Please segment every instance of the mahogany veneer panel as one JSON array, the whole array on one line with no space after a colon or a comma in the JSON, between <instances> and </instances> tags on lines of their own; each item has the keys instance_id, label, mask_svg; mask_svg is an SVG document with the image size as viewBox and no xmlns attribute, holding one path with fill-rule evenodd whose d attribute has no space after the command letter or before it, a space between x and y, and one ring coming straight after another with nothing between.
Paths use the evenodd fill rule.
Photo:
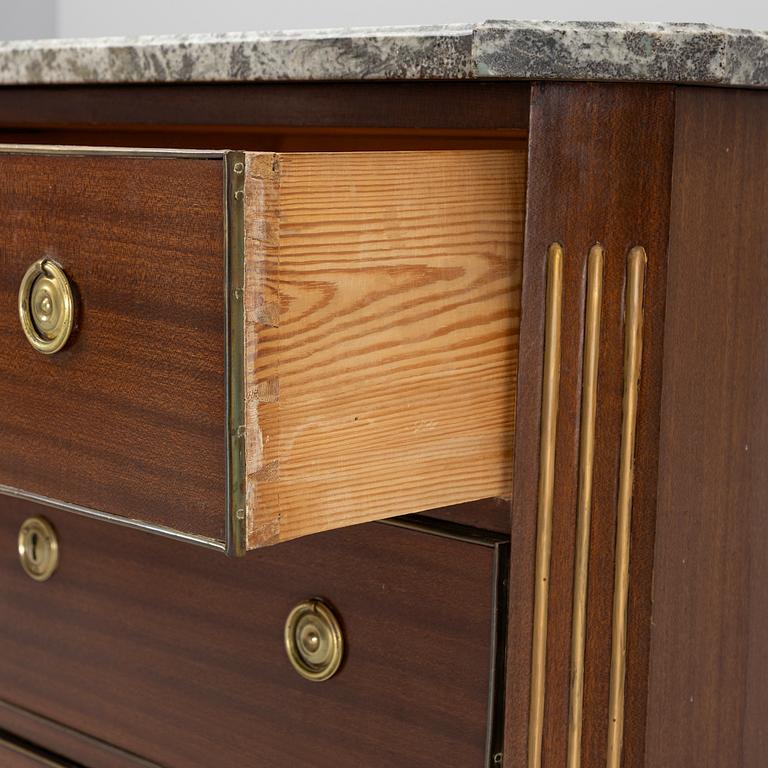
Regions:
<instances>
[{"instance_id":1,"label":"mahogany veneer panel","mask_svg":"<svg viewBox=\"0 0 768 768\"><path fill-rule=\"evenodd\" d=\"M659 454L660 470L654 568L646 754L648 767L682 766L759 768L765 765L768 752L768 433L768 329L766 314L768 279L768 93L687 88L679 90L677 100L661 428Z\"/></svg>"},{"instance_id":2,"label":"mahogany veneer panel","mask_svg":"<svg viewBox=\"0 0 768 768\"><path fill-rule=\"evenodd\" d=\"M214 539L223 539L224 519L225 394L224 379L225 330L223 304L224 265L222 160L7 154L0 157L0 439L0 483L60 500ZM39 355L24 339L17 312L17 296L22 277L31 263L44 256L62 263L78 294L79 308L77 335L67 348L52 356Z\"/></svg>"},{"instance_id":3,"label":"mahogany veneer panel","mask_svg":"<svg viewBox=\"0 0 768 768\"><path fill-rule=\"evenodd\" d=\"M214 765L304 766L314 768L485 766L495 629L498 579L505 569L502 539L477 536L477 541L459 540L385 524L371 524L290 542L242 559L225 559L217 553L11 499L0 499L0 690L11 703L170 768L209 768ZM318 595L332 602L344 626L347 650L341 672L324 684L300 679L289 663L283 645L283 625L288 612L299 600ZM22 571L15 552L16 533L24 517L44 512L57 529L61 548L60 569L44 584L33 582Z\"/></svg>"}]
</instances>

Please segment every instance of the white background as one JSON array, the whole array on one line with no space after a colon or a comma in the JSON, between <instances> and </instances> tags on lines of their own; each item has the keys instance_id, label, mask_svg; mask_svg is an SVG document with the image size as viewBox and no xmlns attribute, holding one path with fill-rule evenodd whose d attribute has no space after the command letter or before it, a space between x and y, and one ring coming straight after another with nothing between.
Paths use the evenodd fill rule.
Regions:
<instances>
[{"instance_id":1,"label":"white background","mask_svg":"<svg viewBox=\"0 0 768 768\"><path fill-rule=\"evenodd\" d=\"M391 0L211 0L0 0L0 39L100 36L360 26L431 24L455 22L477 22L489 19L561 19L635 21L671 21L704 22L733 27L768 29L768 0L722 0L703 2L688 0L636 0L624 3L605 0Z\"/></svg>"}]
</instances>

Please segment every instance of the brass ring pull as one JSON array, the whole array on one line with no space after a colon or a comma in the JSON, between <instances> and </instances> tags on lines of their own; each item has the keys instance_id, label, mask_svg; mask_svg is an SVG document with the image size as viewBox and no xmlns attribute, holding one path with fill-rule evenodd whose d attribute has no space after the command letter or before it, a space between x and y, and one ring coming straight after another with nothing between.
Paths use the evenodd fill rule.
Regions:
<instances>
[{"instance_id":1,"label":"brass ring pull","mask_svg":"<svg viewBox=\"0 0 768 768\"><path fill-rule=\"evenodd\" d=\"M21 323L25 336L34 349L44 354L52 354L62 349L67 342L74 326L75 305L73 292L65 273L59 265L48 259L41 259L32 264L26 272L22 280L18 297L18 310Z\"/></svg>"},{"instance_id":2,"label":"brass ring pull","mask_svg":"<svg viewBox=\"0 0 768 768\"><path fill-rule=\"evenodd\" d=\"M343 659L344 645L342 632L338 619L328 605L322 600L316 598L301 602L291 611L286 622L284 635L286 650L290 661L296 671L304 678L311 681L324 681L332 677L338 670Z\"/></svg>"}]
</instances>

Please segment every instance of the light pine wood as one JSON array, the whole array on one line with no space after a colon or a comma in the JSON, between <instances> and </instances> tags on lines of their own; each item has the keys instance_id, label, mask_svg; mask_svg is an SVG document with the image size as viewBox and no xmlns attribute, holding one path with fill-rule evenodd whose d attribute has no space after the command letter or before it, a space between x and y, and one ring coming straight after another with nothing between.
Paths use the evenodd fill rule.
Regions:
<instances>
[{"instance_id":1,"label":"light pine wood","mask_svg":"<svg viewBox=\"0 0 768 768\"><path fill-rule=\"evenodd\" d=\"M309 154L248 153L246 173L246 422L248 547L253 548L332 528L487 497L510 497L518 337L526 156L523 147L512 150Z\"/></svg>"}]
</instances>

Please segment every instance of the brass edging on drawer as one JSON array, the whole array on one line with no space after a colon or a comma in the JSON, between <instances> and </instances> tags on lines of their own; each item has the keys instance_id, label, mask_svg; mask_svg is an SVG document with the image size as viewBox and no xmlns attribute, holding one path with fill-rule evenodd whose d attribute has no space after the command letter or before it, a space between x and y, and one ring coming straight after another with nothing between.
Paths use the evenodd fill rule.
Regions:
<instances>
[{"instance_id":1,"label":"brass edging on drawer","mask_svg":"<svg viewBox=\"0 0 768 768\"><path fill-rule=\"evenodd\" d=\"M227 555L242 556L246 551L245 432L245 396L244 259L244 203L245 153L232 151L226 153L224 165L224 232L226 256L225 273L225 306L227 346L225 352L227 429L226 452L226 501L225 538Z\"/></svg>"},{"instance_id":2,"label":"brass edging on drawer","mask_svg":"<svg viewBox=\"0 0 768 768\"><path fill-rule=\"evenodd\" d=\"M125 157L174 159L179 158L216 159L222 159L229 150L170 149L166 148L149 148L53 145L18 144L0 144L0 155L13 154L48 155L84 156L103 155Z\"/></svg>"},{"instance_id":3,"label":"brass edging on drawer","mask_svg":"<svg viewBox=\"0 0 768 768\"><path fill-rule=\"evenodd\" d=\"M209 538L185 533L165 526L127 518L48 497L9 486L0 484L0 495L7 496L43 505L47 507L118 525L124 527L151 533L181 542L188 543L220 551L226 551L225 542Z\"/></svg>"},{"instance_id":4,"label":"brass edging on drawer","mask_svg":"<svg viewBox=\"0 0 768 768\"><path fill-rule=\"evenodd\" d=\"M491 622L491 658L490 662L486 750L486 764L491 768L498 768L503 762L506 684L506 668L510 558L510 541L495 541L494 548L492 601L494 609Z\"/></svg>"}]
</instances>

